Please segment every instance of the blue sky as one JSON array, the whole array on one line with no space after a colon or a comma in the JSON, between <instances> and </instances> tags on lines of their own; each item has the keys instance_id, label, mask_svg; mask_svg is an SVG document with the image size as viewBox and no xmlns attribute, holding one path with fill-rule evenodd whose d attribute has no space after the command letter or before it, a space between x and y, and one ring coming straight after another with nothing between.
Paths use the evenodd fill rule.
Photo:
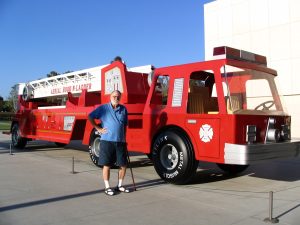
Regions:
<instances>
[{"instance_id":1,"label":"blue sky","mask_svg":"<svg viewBox=\"0 0 300 225\"><path fill-rule=\"evenodd\" d=\"M53 0L0 0L0 65L1 71L0 96L7 98L13 85L20 82L26 82L46 77L46 74L53 70L62 73L69 70L73 71L97 66L109 63L117 55L122 56L128 67L139 66L150 64L158 67L204 60L204 29L203 4L212 0L153 0L149 1L145 0Z\"/></svg>"}]
</instances>

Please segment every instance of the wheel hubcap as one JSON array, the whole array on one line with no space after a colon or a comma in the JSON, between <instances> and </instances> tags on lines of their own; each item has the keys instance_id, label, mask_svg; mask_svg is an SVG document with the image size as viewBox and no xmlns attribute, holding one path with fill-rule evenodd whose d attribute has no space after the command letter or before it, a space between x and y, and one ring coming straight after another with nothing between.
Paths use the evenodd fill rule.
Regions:
<instances>
[{"instance_id":1,"label":"wheel hubcap","mask_svg":"<svg viewBox=\"0 0 300 225\"><path fill-rule=\"evenodd\" d=\"M162 149L160 153L160 157L161 163L167 170L171 170L175 168L177 166L179 157L177 149L172 145L170 144L166 144Z\"/></svg>"},{"instance_id":2,"label":"wheel hubcap","mask_svg":"<svg viewBox=\"0 0 300 225\"><path fill-rule=\"evenodd\" d=\"M92 154L97 157L99 158L100 144L100 138L98 137L96 137L93 143L91 150L92 150Z\"/></svg>"}]
</instances>

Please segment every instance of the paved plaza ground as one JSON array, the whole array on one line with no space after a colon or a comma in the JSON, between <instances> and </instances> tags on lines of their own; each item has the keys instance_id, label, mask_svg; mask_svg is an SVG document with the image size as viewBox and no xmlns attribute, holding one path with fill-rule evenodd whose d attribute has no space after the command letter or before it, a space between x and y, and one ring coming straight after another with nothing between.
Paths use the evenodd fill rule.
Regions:
<instances>
[{"instance_id":1,"label":"paved plaza ground","mask_svg":"<svg viewBox=\"0 0 300 225\"><path fill-rule=\"evenodd\" d=\"M273 217L279 218L279 224L290 225L300 225L300 158L278 160L251 166L241 174L235 177L227 175L217 168L215 164L200 162L197 174L190 185L171 185L161 180L156 173L151 162L146 156L132 153L131 158L134 175L138 190L127 194L123 193L111 197L104 194L104 185L101 178L101 169L93 165L86 150L87 146L83 146L78 142L73 142L64 148L60 148L51 143L45 142L32 142L27 145L26 149L10 152L10 136L0 134L0 225L91 225L120 224L167 225L171 224L208 225L254 225L267 224L263 221L269 214L269 192L274 191L274 208ZM117 171L112 170L111 184L117 184ZM128 186L132 187L129 169L125 181ZM75 160L74 175L72 171L72 156Z\"/></svg>"}]
</instances>

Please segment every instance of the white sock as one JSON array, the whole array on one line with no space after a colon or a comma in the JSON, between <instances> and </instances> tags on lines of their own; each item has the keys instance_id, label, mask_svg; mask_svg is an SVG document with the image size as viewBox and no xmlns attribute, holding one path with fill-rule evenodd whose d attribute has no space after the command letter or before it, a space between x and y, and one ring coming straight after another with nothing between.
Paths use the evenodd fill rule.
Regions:
<instances>
[{"instance_id":1,"label":"white sock","mask_svg":"<svg viewBox=\"0 0 300 225\"><path fill-rule=\"evenodd\" d=\"M105 188L110 188L110 185L108 180L104 180Z\"/></svg>"},{"instance_id":2,"label":"white sock","mask_svg":"<svg viewBox=\"0 0 300 225\"><path fill-rule=\"evenodd\" d=\"M124 180L120 179L119 178L118 187L121 187L122 185L122 181Z\"/></svg>"}]
</instances>

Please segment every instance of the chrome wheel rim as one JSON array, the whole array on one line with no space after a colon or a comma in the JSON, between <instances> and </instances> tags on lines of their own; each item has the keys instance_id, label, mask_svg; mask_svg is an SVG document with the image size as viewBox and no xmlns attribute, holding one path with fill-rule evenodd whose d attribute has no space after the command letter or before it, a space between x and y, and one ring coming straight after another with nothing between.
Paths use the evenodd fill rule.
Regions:
<instances>
[{"instance_id":1,"label":"chrome wheel rim","mask_svg":"<svg viewBox=\"0 0 300 225\"><path fill-rule=\"evenodd\" d=\"M174 145L168 144L161 149L160 154L160 159L162 166L168 170L172 170L177 166L179 159L179 155L177 150Z\"/></svg>"},{"instance_id":2,"label":"chrome wheel rim","mask_svg":"<svg viewBox=\"0 0 300 225\"><path fill-rule=\"evenodd\" d=\"M92 154L95 156L99 158L100 146L100 137L96 137L94 140L91 150L92 150Z\"/></svg>"}]
</instances>

